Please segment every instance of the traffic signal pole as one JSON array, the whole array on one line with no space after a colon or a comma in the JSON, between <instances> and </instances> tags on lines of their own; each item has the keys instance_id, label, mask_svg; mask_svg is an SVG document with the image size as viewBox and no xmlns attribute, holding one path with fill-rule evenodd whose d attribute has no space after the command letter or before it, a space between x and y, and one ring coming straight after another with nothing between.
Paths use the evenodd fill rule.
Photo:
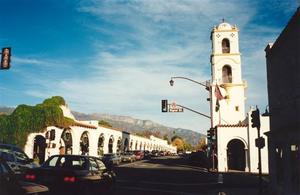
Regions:
<instances>
[{"instance_id":1,"label":"traffic signal pole","mask_svg":"<svg viewBox=\"0 0 300 195\"><path fill-rule=\"evenodd\" d=\"M258 138L256 140L256 147L258 147L258 162L259 180L259 195L262 195L262 174L261 157L261 148L265 147L264 146L264 140L260 135L260 126L261 128L260 119L260 113L258 108L256 106L256 110L253 110L251 114L252 129L253 128L257 127Z\"/></svg>"},{"instance_id":2,"label":"traffic signal pole","mask_svg":"<svg viewBox=\"0 0 300 195\"><path fill-rule=\"evenodd\" d=\"M262 195L262 173L261 158L261 147L258 147L258 156L259 160L258 164L259 178L259 195ZM260 127L257 128L258 132L258 136L260 139Z\"/></svg>"}]
</instances>

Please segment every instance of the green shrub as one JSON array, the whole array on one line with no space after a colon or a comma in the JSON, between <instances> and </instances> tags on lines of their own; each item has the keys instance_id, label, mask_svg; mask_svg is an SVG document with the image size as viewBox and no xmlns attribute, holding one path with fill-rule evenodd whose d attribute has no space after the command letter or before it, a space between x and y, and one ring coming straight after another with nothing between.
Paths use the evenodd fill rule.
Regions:
<instances>
[{"instance_id":1,"label":"green shrub","mask_svg":"<svg viewBox=\"0 0 300 195\"><path fill-rule=\"evenodd\" d=\"M65 100L59 96L55 96L48 99L44 100L42 104L37 104L36 106L20 105L16 108L12 114L8 115L0 115L0 141L4 143L16 144L22 148L26 143L27 138L30 133L35 133L43 131L47 126L56 126L64 128L70 126L75 123L72 119L64 117L62 111L59 106L62 105L66 105Z\"/></svg>"}]
</instances>

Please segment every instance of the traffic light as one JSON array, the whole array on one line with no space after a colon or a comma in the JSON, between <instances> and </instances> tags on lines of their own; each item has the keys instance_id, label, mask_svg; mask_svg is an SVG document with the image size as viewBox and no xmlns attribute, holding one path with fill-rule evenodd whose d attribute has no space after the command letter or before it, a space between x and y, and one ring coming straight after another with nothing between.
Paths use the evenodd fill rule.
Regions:
<instances>
[{"instance_id":1,"label":"traffic light","mask_svg":"<svg viewBox=\"0 0 300 195\"><path fill-rule=\"evenodd\" d=\"M216 128L209 128L211 129L207 130L207 135L208 139L212 139L210 140L214 139L214 138L216 134Z\"/></svg>"},{"instance_id":2,"label":"traffic light","mask_svg":"<svg viewBox=\"0 0 300 195\"><path fill-rule=\"evenodd\" d=\"M211 134L211 130L207 130L207 137L210 141L211 137L212 139Z\"/></svg>"},{"instance_id":3,"label":"traffic light","mask_svg":"<svg viewBox=\"0 0 300 195\"><path fill-rule=\"evenodd\" d=\"M11 50L11 48L9 47L5 47L7 48L2 48L1 59L1 69L9 69L10 67Z\"/></svg>"},{"instance_id":4,"label":"traffic light","mask_svg":"<svg viewBox=\"0 0 300 195\"><path fill-rule=\"evenodd\" d=\"M210 128L211 134L212 139L215 135L215 128Z\"/></svg>"},{"instance_id":5,"label":"traffic light","mask_svg":"<svg viewBox=\"0 0 300 195\"><path fill-rule=\"evenodd\" d=\"M161 102L162 108L161 106L162 112L168 112L168 100L162 100Z\"/></svg>"},{"instance_id":6,"label":"traffic light","mask_svg":"<svg viewBox=\"0 0 300 195\"><path fill-rule=\"evenodd\" d=\"M258 108L255 109L257 110L253 110L251 114L251 118L252 128L258 128L259 130L260 126L260 113Z\"/></svg>"}]
</instances>

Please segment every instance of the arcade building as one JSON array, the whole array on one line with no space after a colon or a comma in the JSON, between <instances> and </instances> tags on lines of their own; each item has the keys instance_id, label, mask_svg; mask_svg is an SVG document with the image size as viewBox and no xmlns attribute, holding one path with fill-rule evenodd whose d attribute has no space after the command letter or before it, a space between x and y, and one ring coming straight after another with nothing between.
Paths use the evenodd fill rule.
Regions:
<instances>
[{"instance_id":1,"label":"arcade building","mask_svg":"<svg viewBox=\"0 0 300 195\"><path fill-rule=\"evenodd\" d=\"M74 126L70 126L67 128L63 128L52 126L47 127L44 131L37 133L32 133L27 137L27 141L23 151L31 158L38 157L41 163L51 156L57 154L73 154L82 155L101 156L108 153L119 153L127 151L138 150L143 151L147 150L151 151L154 150L165 151L173 153L177 153L177 148L168 144L166 140L161 139L151 135L149 138L139 136L126 132L102 126L99 126L98 121L94 120L88 121L77 121L67 106L60 105L61 110L62 109L64 116L72 119L76 122Z\"/></svg>"}]
</instances>

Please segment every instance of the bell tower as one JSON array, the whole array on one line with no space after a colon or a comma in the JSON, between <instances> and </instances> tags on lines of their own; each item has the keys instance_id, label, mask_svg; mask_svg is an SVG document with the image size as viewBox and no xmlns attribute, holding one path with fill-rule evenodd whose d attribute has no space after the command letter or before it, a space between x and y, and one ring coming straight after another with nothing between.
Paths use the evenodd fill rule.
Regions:
<instances>
[{"instance_id":1,"label":"bell tower","mask_svg":"<svg viewBox=\"0 0 300 195\"><path fill-rule=\"evenodd\" d=\"M211 122L213 127L219 125L238 124L245 120L245 97L244 92L247 84L243 82L241 72L241 55L239 51L239 45L238 28L223 21L222 23L214 27L211 33L212 48L211 61L211 106Z\"/></svg>"}]
</instances>

